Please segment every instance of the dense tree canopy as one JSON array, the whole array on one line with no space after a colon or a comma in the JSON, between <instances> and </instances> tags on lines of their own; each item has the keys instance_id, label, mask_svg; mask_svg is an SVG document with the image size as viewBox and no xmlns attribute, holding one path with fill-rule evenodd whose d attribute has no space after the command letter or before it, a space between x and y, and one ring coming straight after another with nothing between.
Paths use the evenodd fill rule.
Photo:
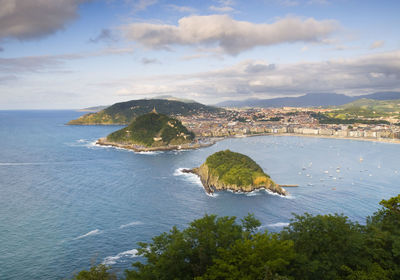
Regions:
<instances>
[{"instance_id":1,"label":"dense tree canopy","mask_svg":"<svg viewBox=\"0 0 400 280\"><path fill-rule=\"evenodd\" d=\"M138 117L128 126L112 133L107 136L107 140L119 143L123 143L140 144L148 147L172 144L182 144L191 142L194 138L194 134L185 127L179 120L169 117L166 115L155 113L148 113ZM159 141L155 141L154 138L159 139Z\"/></svg>"},{"instance_id":2,"label":"dense tree canopy","mask_svg":"<svg viewBox=\"0 0 400 280\"><path fill-rule=\"evenodd\" d=\"M199 280L248 279L270 279L274 280L295 279L326 279L371 280L400 279L400 195L381 202L382 208L372 216L367 218L366 226L353 222L343 215L296 215L288 227L278 234L260 230L260 223L251 213L238 223L235 217L218 217L214 215L207 215L200 219L194 221L182 231L174 227L168 232L155 237L148 243L140 243L139 253L146 261L133 263L134 269L125 271L125 279L195 279ZM113 279L114 275L108 272L106 266L101 265L90 268L90 271L82 271L74 278L79 280L100 279Z\"/></svg>"},{"instance_id":3,"label":"dense tree canopy","mask_svg":"<svg viewBox=\"0 0 400 280\"><path fill-rule=\"evenodd\" d=\"M219 178L219 180L226 184L242 186L255 185L255 186L267 184L269 182L273 183L269 175L267 175L257 163L249 157L245 155L227 150L217 152L210 156L206 159L206 163L211 172Z\"/></svg>"}]
</instances>

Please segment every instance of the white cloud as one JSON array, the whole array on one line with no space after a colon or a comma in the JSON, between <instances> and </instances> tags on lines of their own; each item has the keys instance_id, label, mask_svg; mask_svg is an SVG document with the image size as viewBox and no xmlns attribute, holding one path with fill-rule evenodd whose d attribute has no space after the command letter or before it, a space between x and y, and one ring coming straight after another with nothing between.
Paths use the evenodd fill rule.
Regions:
<instances>
[{"instance_id":1,"label":"white cloud","mask_svg":"<svg viewBox=\"0 0 400 280\"><path fill-rule=\"evenodd\" d=\"M315 4L324 5L329 4L331 3L327 0L310 0L306 3L311 4Z\"/></svg>"},{"instance_id":2,"label":"white cloud","mask_svg":"<svg viewBox=\"0 0 400 280\"><path fill-rule=\"evenodd\" d=\"M223 13L228 13L234 11L234 8L233 8L229 6L217 6L211 5L209 8L209 10L216 12Z\"/></svg>"},{"instance_id":3,"label":"white cloud","mask_svg":"<svg viewBox=\"0 0 400 280\"><path fill-rule=\"evenodd\" d=\"M299 5L300 3L298 1L292 0L279 0L279 4L286 7L294 7Z\"/></svg>"},{"instance_id":4,"label":"white cloud","mask_svg":"<svg viewBox=\"0 0 400 280\"><path fill-rule=\"evenodd\" d=\"M116 36L113 33L110 29L105 28L100 31L100 32L96 37L88 39L90 40L88 41L94 43L103 42L116 42L117 40Z\"/></svg>"},{"instance_id":5,"label":"white cloud","mask_svg":"<svg viewBox=\"0 0 400 280\"><path fill-rule=\"evenodd\" d=\"M147 58L142 58L141 61L141 63L145 65L152 64L158 64L162 63L157 59Z\"/></svg>"},{"instance_id":6,"label":"white cloud","mask_svg":"<svg viewBox=\"0 0 400 280\"><path fill-rule=\"evenodd\" d=\"M147 47L154 48L167 48L174 45L218 45L228 54L235 55L246 50L259 46L265 46L283 43L302 42L317 42L325 38L335 31L338 27L337 21L329 20L325 20L319 21L312 18L304 19L293 17L289 17L278 20L271 24L257 24L245 21L238 21L233 19L227 15L210 15L208 16L191 16L181 18L178 22L178 26L165 24L139 23L133 23L122 27L125 37L130 40L136 41Z\"/></svg>"},{"instance_id":7,"label":"white cloud","mask_svg":"<svg viewBox=\"0 0 400 280\"><path fill-rule=\"evenodd\" d=\"M385 42L382 40L379 40L375 41L371 44L370 49L375 49L383 47Z\"/></svg>"},{"instance_id":8,"label":"white cloud","mask_svg":"<svg viewBox=\"0 0 400 280\"><path fill-rule=\"evenodd\" d=\"M165 6L168 7L166 8L182 13L195 13L197 10L194 8L186 6L182 6L171 4L169 4Z\"/></svg>"},{"instance_id":9,"label":"white cloud","mask_svg":"<svg viewBox=\"0 0 400 280\"><path fill-rule=\"evenodd\" d=\"M159 1L157 0L136 0L138 1L133 1L132 8L133 9L133 13L135 13L146 10L149 7L156 4ZM128 2L132 2L132 0L128 0Z\"/></svg>"},{"instance_id":10,"label":"white cloud","mask_svg":"<svg viewBox=\"0 0 400 280\"><path fill-rule=\"evenodd\" d=\"M74 53L55 55L31 56L20 57L12 58L0 58L0 73L15 74L30 72L43 72L51 70L53 71L55 70L66 71L61 69L66 61L73 60L90 58L91 57L95 57L113 55L121 55L133 53L134 49L132 48L105 48L100 50L90 52Z\"/></svg>"},{"instance_id":11,"label":"white cloud","mask_svg":"<svg viewBox=\"0 0 400 280\"><path fill-rule=\"evenodd\" d=\"M4 0L0 0L0 40L6 38L15 38L23 40L41 37L51 34L64 27L66 23L76 18L79 4L88 1L86 0Z\"/></svg>"},{"instance_id":12,"label":"white cloud","mask_svg":"<svg viewBox=\"0 0 400 280\"><path fill-rule=\"evenodd\" d=\"M309 47L308 46L304 46L301 48L301 52L305 52L309 50Z\"/></svg>"},{"instance_id":13,"label":"white cloud","mask_svg":"<svg viewBox=\"0 0 400 280\"><path fill-rule=\"evenodd\" d=\"M166 94L196 99L206 103L214 103L227 99L255 97L266 98L270 97L296 95L320 92L334 92L355 95L369 92L392 90L400 90L398 82L400 78L400 51L383 53L360 57L355 59L338 59L320 62L306 62L278 65L261 61L250 60L222 69L206 72L184 75L170 75L142 78L132 78L128 81L123 82L119 81L118 86L123 86L124 91L118 93L125 96L145 97Z\"/></svg>"}]
</instances>

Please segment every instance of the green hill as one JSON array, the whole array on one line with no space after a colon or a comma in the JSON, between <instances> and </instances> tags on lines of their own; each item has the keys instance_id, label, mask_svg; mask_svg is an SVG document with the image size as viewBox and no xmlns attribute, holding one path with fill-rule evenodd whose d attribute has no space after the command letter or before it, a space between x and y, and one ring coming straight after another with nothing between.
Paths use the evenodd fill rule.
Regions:
<instances>
[{"instance_id":1,"label":"green hill","mask_svg":"<svg viewBox=\"0 0 400 280\"><path fill-rule=\"evenodd\" d=\"M217 113L223 110L219 108L205 105L195 102L188 103L174 100L154 99L143 99L139 100L134 100L125 102L117 103L99 112L86 114L75 120L71 120L68 124L73 125L99 125L122 124L129 124L136 117L148 113L155 107L159 113L172 116L177 116L181 115L186 116L194 115L202 113Z\"/></svg>"},{"instance_id":2,"label":"green hill","mask_svg":"<svg viewBox=\"0 0 400 280\"><path fill-rule=\"evenodd\" d=\"M200 178L203 185L207 193L212 193L219 190L230 190L236 192L250 192L255 190L264 188L276 193L283 195L286 195L286 191L274 182L271 179L254 160L245 155L228 150L224 150L215 153L207 158L205 162L198 168L185 171L197 174Z\"/></svg>"},{"instance_id":3,"label":"green hill","mask_svg":"<svg viewBox=\"0 0 400 280\"><path fill-rule=\"evenodd\" d=\"M157 147L171 145L177 145L189 143L194 139L194 134L186 129L179 120L167 116L162 114L151 112L138 117L128 126L112 133L107 136L107 141L122 144L136 144L148 147Z\"/></svg>"},{"instance_id":4,"label":"green hill","mask_svg":"<svg viewBox=\"0 0 400 280\"><path fill-rule=\"evenodd\" d=\"M332 111L321 114L314 114L321 124L351 124L355 123L374 124L389 124L388 119L396 119L400 119L400 100L382 100L360 99L350 103L332 108Z\"/></svg>"},{"instance_id":5,"label":"green hill","mask_svg":"<svg viewBox=\"0 0 400 280\"><path fill-rule=\"evenodd\" d=\"M400 113L400 100L381 100L363 99L359 99L359 100L340 106L340 110L341 109L349 113L357 114L368 117L373 117L377 115L387 115L393 113Z\"/></svg>"},{"instance_id":6,"label":"green hill","mask_svg":"<svg viewBox=\"0 0 400 280\"><path fill-rule=\"evenodd\" d=\"M206 160L206 165L208 166L211 173L219 177L219 180L226 184L234 184L240 186L253 185L257 185L270 179L269 175L265 174L261 167L253 160L249 157L245 155L238 153L233 152L228 150L217 152L210 156Z\"/></svg>"}]
</instances>

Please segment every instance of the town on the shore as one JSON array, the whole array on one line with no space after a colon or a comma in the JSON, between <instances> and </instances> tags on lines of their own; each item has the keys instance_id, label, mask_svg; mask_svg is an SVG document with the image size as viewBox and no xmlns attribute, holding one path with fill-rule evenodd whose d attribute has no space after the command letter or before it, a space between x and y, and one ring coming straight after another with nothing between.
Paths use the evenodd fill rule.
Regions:
<instances>
[{"instance_id":1,"label":"town on the shore","mask_svg":"<svg viewBox=\"0 0 400 280\"><path fill-rule=\"evenodd\" d=\"M368 124L368 119L364 119L364 122L356 122L349 124L321 124L315 115L329 111L329 109L319 108L302 108L284 107L282 108L252 108L248 109L234 108L230 108L221 113L201 113L191 116L177 116L187 128L193 131L199 138L220 137L240 137L269 134L282 135L280 134L322 137L349 138L382 141L391 141L396 142L400 141L400 127L397 122L400 120L390 117L381 119L385 123L375 124Z\"/></svg>"}]
</instances>

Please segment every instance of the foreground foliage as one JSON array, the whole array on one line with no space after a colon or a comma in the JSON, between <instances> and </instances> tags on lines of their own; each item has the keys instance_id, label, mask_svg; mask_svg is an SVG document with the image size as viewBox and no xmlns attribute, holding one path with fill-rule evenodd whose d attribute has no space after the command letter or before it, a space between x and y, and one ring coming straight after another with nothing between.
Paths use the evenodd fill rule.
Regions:
<instances>
[{"instance_id":1,"label":"foreground foliage","mask_svg":"<svg viewBox=\"0 0 400 280\"><path fill-rule=\"evenodd\" d=\"M181 231L175 227L169 232L154 237L150 243L140 243L139 255L146 259L146 263L138 262L133 264L134 269L125 271L125 279L195 279L199 280L212 279L311 279L381 280L390 279L400 279L400 195L387 200L383 200L379 203L384 207L367 219L366 226L353 222L343 215L321 215L313 216L308 214L295 216L290 225L280 233L261 232L258 230L261 224L251 213L238 223L235 217L218 217L214 215L207 215L191 223L188 228ZM101 265L88 271L80 272L75 279L113 279L111 278L95 278L99 270L108 274L105 267ZM111 273L105 276L111 277Z\"/></svg>"}]
</instances>

